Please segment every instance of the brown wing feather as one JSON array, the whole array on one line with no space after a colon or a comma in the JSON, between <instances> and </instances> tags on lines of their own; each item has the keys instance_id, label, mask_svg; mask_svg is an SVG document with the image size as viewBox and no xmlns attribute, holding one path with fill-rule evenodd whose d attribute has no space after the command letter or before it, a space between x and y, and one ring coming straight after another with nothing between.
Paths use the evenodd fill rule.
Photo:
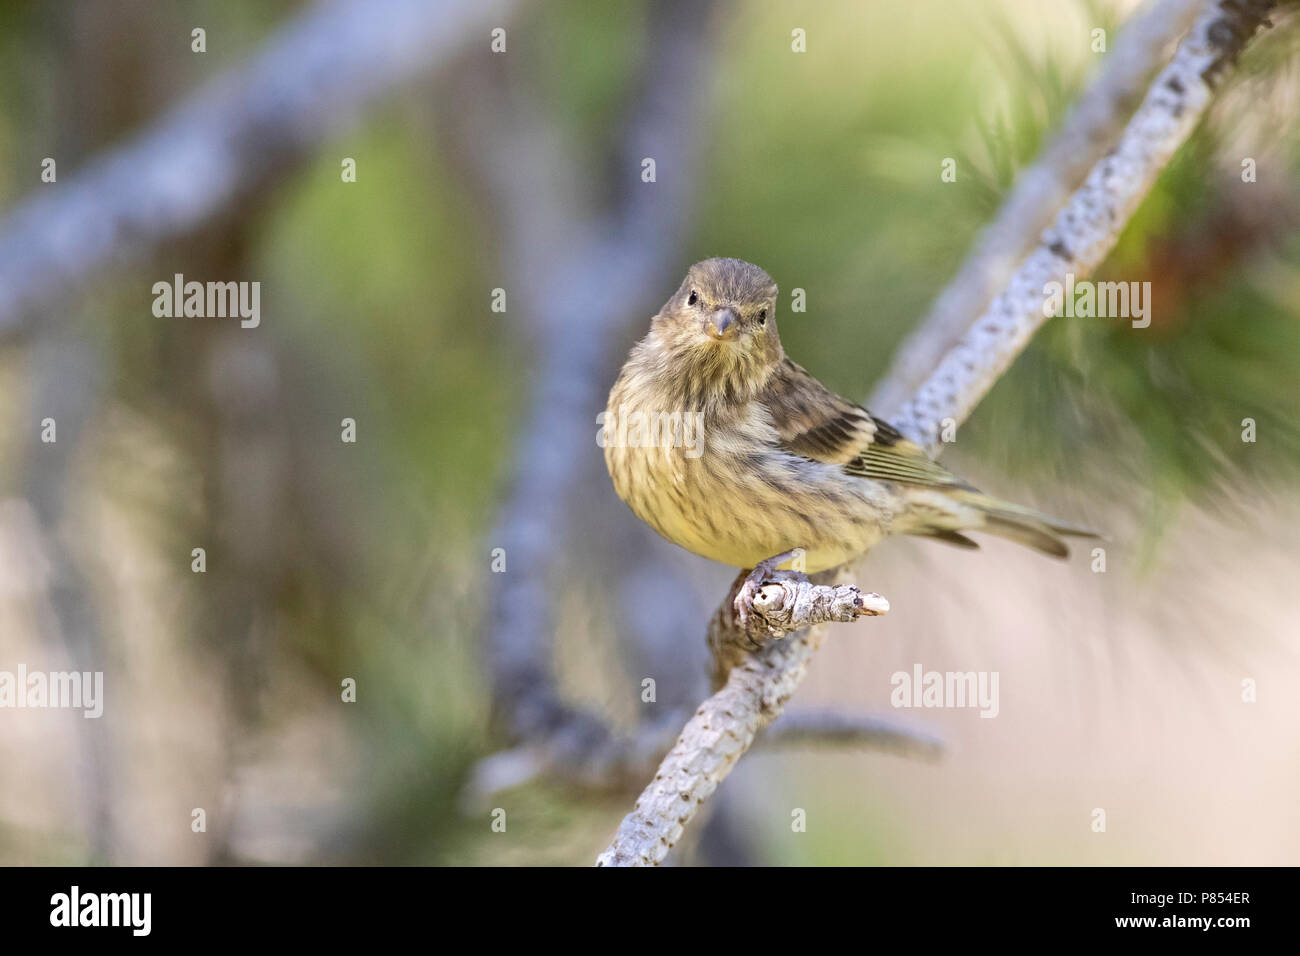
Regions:
<instances>
[{"instance_id":1,"label":"brown wing feather","mask_svg":"<svg viewBox=\"0 0 1300 956\"><path fill-rule=\"evenodd\" d=\"M921 447L910 441L886 422L876 418L860 406L833 393L794 362L786 358L769 385L764 397L785 451L813 460L842 465L847 473L861 477L938 487L971 488L930 459Z\"/></svg>"}]
</instances>

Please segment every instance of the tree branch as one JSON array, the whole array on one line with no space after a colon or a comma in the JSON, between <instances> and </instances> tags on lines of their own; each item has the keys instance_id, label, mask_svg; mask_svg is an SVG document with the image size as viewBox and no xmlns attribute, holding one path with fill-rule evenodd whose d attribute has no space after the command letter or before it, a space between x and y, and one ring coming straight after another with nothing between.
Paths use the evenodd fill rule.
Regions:
<instances>
[{"instance_id":1,"label":"tree branch","mask_svg":"<svg viewBox=\"0 0 1300 956\"><path fill-rule=\"evenodd\" d=\"M899 430L935 454L941 446L939 436L945 420L961 423L1047 319L1044 306L1048 283L1064 283L1068 273L1078 279L1088 276L1113 248L1122 229L1178 147L1186 140L1209 104L1220 75L1229 68L1273 4L1270 0L1219 0L1201 15L1169 64L1154 80L1145 100L1125 128L1116 147L1097 164L999 294L892 421Z\"/></svg>"},{"instance_id":2,"label":"tree branch","mask_svg":"<svg viewBox=\"0 0 1300 956\"><path fill-rule=\"evenodd\" d=\"M930 310L899 347L889 369L874 389L867 407L889 419L933 369L999 289L1068 196L1103 153L1167 54L1167 47L1187 30L1202 5L1202 0L1152 0L1125 24L1099 75L1068 112L1060 128L1034 164L1020 172L993 221L983 228L972 251L933 303Z\"/></svg>"},{"instance_id":3,"label":"tree branch","mask_svg":"<svg viewBox=\"0 0 1300 956\"><path fill-rule=\"evenodd\" d=\"M961 422L1044 321L1044 285L1070 272L1087 272L1104 257L1163 167L1191 132L1211 100L1215 87L1273 8L1271 0L1219 0L1207 6L1126 127L1115 149L1097 164L1035 249L968 334L940 363L907 406L897 426L934 451L944 418ZM796 688L825 635L823 626L771 643L759 653L747 654L731 668L723 688L701 704L596 865L652 865L661 862L693 816L752 743L758 730L775 720ZM713 619L715 628L732 619L726 601ZM739 644L743 636L722 639Z\"/></svg>"},{"instance_id":4,"label":"tree branch","mask_svg":"<svg viewBox=\"0 0 1300 956\"><path fill-rule=\"evenodd\" d=\"M762 747L783 747L816 744L859 747L887 751L903 756L938 759L945 744L940 735L922 726L900 720L892 715L846 713L829 709L786 711L779 721L771 725L757 743Z\"/></svg>"},{"instance_id":5,"label":"tree branch","mask_svg":"<svg viewBox=\"0 0 1300 956\"><path fill-rule=\"evenodd\" d=\"M832 622L848 623L864 616L878 616L889 612L889 602L877 593L863 594L855 585L837 583L833 574L817 575L815 581L796 571L776 570L766 576L764 585L744 604L749 618L741 622L738 596L749 575L742 571L710 623L706 639L712 656L714 690L724 685L733 666L790 633Z\"/></svg>"},{"instance_id":6,"label":"tree branch","mask_svg":"<svg viewBox=\"0 0 1300 956\"><path fill-rule=\"evenodd\" d=\"M658 865L674 845L687 824L753 742L758 732L776 718L803 678L808 665L825 635L825 628L820 625L770 644L762 655L747 655L731 668L723 688L706 700L686 725L651 781L639 798L632 813L624 819L610 847L597 859L597 866Z\"/></svg>"},{"instance_id":7,"label":"tree branch","mask_svg":"<svg viewBox=\"0 0 1300 956\"><path fill-rule=\"evenodd\" d=\"M285 167L354 123L366 106L449 58L465 39L480 29L483 44L488 43L487 27L500 23L513 5L509 0L347 0L314 5L278 33L252 61L227 70L134 140L97 158L64 183L45 185L0 222L0 338L20 332L37 313L110 268L136 265L173 239L191 233L274 179Z\"/></svg>"}]
</instances>

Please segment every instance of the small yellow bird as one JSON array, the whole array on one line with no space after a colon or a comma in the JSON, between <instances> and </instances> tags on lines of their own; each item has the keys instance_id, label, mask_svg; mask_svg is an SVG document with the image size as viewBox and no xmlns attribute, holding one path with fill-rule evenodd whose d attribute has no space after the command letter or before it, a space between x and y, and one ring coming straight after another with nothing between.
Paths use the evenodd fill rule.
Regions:
<instances>
[{"instance_id":1,"label":"small yellow bird","mask_svg":"<svg viewBox=\"0 0 1300 956\"><path fill-rule=\"evenodd\" d=\"M811 573L837 566L863 553L891 532L924 536L969 549L979 546L962 532L983 530L1061 558L1069 554L1061 535L1095 536L1094 532L985 495L931 460L922 448L860 406L833 393L785 355L776 328L777 285L763 269L738 259L712 258L692 265L680 287L652 320L649 333L634 346L611 392L599 435L615 490L634 512L666 539L702 556L742 569L773 568L772 557L788 562L795 548L803 551L803 569Z\"/></svg>"}]
</instances>

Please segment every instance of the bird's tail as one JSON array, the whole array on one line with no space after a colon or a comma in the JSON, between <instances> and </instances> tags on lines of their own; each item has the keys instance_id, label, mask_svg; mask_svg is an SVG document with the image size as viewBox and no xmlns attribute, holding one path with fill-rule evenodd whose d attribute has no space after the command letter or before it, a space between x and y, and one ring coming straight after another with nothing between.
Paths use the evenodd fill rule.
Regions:
<instances>
[{"instance_id":1,"label":"bird's tail","mask_svg":"<svg viewBox=\"0 0 1300 956\"><path fill-rule=\"evenodd\" d=\"M1056 557L1065 558L1070 553L1063 536L1099 538L1100 534L1094 530L1073 524L1040 512L973 491L957 493L953 497L973 507L983 516L983 523L979 530L1019 543Z\"/></svg>"}]
</instances>

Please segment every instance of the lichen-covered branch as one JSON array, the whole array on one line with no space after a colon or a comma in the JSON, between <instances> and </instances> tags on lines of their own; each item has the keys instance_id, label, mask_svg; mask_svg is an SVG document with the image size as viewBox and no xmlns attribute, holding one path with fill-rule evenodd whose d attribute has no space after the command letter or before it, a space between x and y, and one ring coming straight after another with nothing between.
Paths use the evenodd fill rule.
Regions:
<instances>
[{"instance_id":1,"label":"lichen-covered branch","mask_svg":"<svg viewBox=\"0 0 1300 956\"><path fill-rule=\"evenodd\" d=\"M715 690L724 684L732 667L790 633L832 622L848 623L864 616L877 616L889 612L889 602L877 593L864 594L855 585L836 582L833 572L812 578L795 571L777 570L765 577L763 585L746 605L747 617L742 623L737 597L746 579L743 571L733 584L728 596L713 617L708 630L707 641L712 656L713 686Z\"/></svg>"},{"instance_id":2,"label":"lichen-covered branch","mask_svg":"<svg viewBox=\"0 0 1300 956\"><path fill-rule=\"evenodd\" d=\"M1062 280L1066 272L1085 273L1101 261L1176 149L1185 141L1212 98L1215 87L1274 6L1267 0L1219 0L1208 4L1124 130L1115 149L1096 165L1003 291L965 337L943 359L895 421L899 428L934 451L945 418L960 424L1043 323L1045 283ZM731 665L723 687L700 706L600 858L597 865L652 865L661 862L696 812L755 739L758 730L775 720L796 688L825 633L819 625L745 655ZM712 626L727 626L729 602L724 602ZM740 644L746 637L711 638L709 643Z\"/></svg>"},{"instance_id":3,"label":"lichen-covered branch","mask_svg":"<svg viewBox=\"0 0 1300 956\"><path fill-rule=\"evenodd\" d=\"M854 585L816 585L798 573L778 571L752 601L753 612L761 622L761 633L776 639L803 628L831 622L848 623L862 616L877 616L888 612L889 602L877 593L864 594Z\"/></svg>"},{"instance_id":4,"label":"lichen-covered branch","mask_svg":"<svg viewBox=\"0 0 1300 956\"><path fill-rule=\"evenodd\" d=\"M651 781L638 799L632 812L624 819L610 847L596 861L601 866L656 865L662 861L695 814L754 741L756 734L779 715L801 680L826 631L820 625L771 643L762 655L748 655L731 668L724 686L704 703L686 725Z\"/></svg>"},{"instance_id":5,"label":"lichen-covered branch","mask_svg":"<svg viewBox=\"0 0 1300 956\"><path fill-rule=\"evenodd\" d=\"M935 299L929 311L899 346L890 367L873 391L867 407L888 419L895 413L990 302L1068 196L1110 144L1167 55L1167 47L1188 30L1204 0L1152 0L1129 19L1104 61L1099 76L1070 108L1058 131L1033 164L1020 172L994 218L982 231L956 274Z\"/></svg>"},{"instance_id":6,"label":"lichen-covered branch","mask_svg":"<svg viewBox=\"0 0 1300 956\"><path fill-rule=\"evenodd\" d=\"M1115 148L1098 162L991 304L891 421L898 429L936 454L941 446L939 439L945 420L962 423L1047 318L1045 306L1048 283L1065 283L1069 273L1077 280L1091 274L1115 245L1121 231L1172 156L1192 132L1210 102L1221 75L1228 69L1274 5L1270 0L1216 0L1200 16L1166 68L1158 74L1144 100L1123 131Z\"/></svg>"}]
</instances>

